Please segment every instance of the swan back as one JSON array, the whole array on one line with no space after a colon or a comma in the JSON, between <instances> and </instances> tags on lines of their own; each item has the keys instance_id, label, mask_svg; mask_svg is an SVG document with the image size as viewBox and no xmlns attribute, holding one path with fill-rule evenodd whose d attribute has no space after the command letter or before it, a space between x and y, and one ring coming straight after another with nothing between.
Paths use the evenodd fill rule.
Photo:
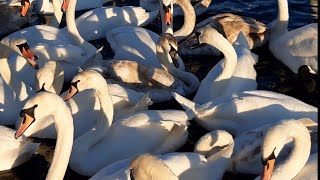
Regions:
<instances>
[{"instance_id":1,"label":"swan back","mask_svg":"<svg viewBox=\"0 0 320 180\"><path fill-rule=\"evenodd\" d=\"M146 155L142 155L135 158L134 158L130 164L130 173L131 179L148 180L152 179L155 180L160 180L164 179L169 180L178 180L179 178L173 173L169 167L158 158L154 156L147 154Z\"/></svg>"}]
</instances>

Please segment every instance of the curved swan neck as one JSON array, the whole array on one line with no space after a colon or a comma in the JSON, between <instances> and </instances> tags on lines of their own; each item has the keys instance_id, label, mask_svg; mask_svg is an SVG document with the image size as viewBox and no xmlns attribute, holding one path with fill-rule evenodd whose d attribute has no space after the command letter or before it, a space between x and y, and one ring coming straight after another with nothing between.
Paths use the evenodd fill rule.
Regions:
<instances>
[{"instance_id":1,"label":"curved swan neck","mask_svg":"<svg viewBox=\"0 0 320 180\"><path fill-rule=\"evenodd\" d=\"M23 82L18 80L13 77L12 76L10 68L8 62L8 58L9 52L14 52L11 48L5 45L1 44L0 45L0 74L5 82L10 88L13 92L14 91L21 101L25 100L28 96L32 94L33 91L31 87L27 87L27 85Z\"/></svg>"},{"instance_id":2,"label":"curved swan neck","mask_svg":"<svg viewBox=\"0 0 320 180\"><path fill-rule=\"evenodd\" d=\"M73 144L73 134L74 130L73 123L73 119L70 110L65 103L62 105L56 107L60 107L58 111L53 115L53 117L57 131L57 138L55 150L53 159L46 178L47 180L51 180L63 179L67 168Z\"/></svg>"},{"instance_id":3,"label":"curved swan neck","mask_svg":"<svg viewBox=\"0 0 320 180\"><path fill-rule=\"evenodd\" d=\"M278 0L278 13L276 23L274 26L271 30L271 37L272 39L277 38L281 36L285 33L287 32L287 31L289 16L288 1L286 0Z\"/></svg>"},{"instance_id":4,"label":"curved swan neck","mask_svg":"<svg viewBox=\"0 0 320 180\"><path fill-rule=\"evenodd\" d=\"M62 69L59 69L62 71L58 71L58 69L55 73L53 83L51 87L50 88L50 92L52 92L56 94L60 94L63 86L64 80L64 73Z\"/></svg>"},{"instance_id":5,"label":"curved swan neck","mask_svg":"<svg viewBox=\"0 0 320 180\"><path fill-rule=\"evenodd\" d=\"M67 28L69 32L72 36L77 44L82 47L85 51L91 55L91 54L95 54L97 50L94 46L82 38L76 26L75 19L75 12L77 0L70 0L70 3L69 3L66 15L66 18ZM101 56L102 58L102 55L98 52Z\"/></svg>"},{"instance_id":6,"label":"curved swan neck","mask_svg":"<svg viewBox=\"0 0 320 180\"><path fill-rule=\"evenodd\" d=\"M210 37L205 37L205 42L203 43L206 43L214 47L220 51L224 54L224 59L225 63L224 66L222 73L216 78L216 82L218 80L229 79L233 74L237 65L237 55L233 47L228 40L226 40L220 33L218 36Z\"/></svg>"},{"instance_id":7,"label":"curved swan neck","mask_svg":"<svg viewBox=\"0 0 320 180\"><path fill-rule=\"evenodd\" d=\"M179 42L184 39L192 33L194 29L196 20L196 17L194 9L190 2L187 0L175 0L175 1L182 9L184 13L184 23L183 25L178 31L174 32L174 36L176 37L177 41L178 42Z\"/></svg>"},{"instance_id":8,"label":"curved swan neck","mask_svg":"<svg viewBox=\"0 0 320 180\"><path fill-rule=\"evenodd\" d=\"M305 126L301 123L302 124L298 125L296 123L292 123L287 126L282 126L284 127L281 132L287 134L284 136L288 139L293 138L294 145L292 150L290 154L279 166L275 167L272 177L272 178L277 179L293 179L299 172L304 166L308 159L310 154L311 144L310 135L308 131ZM294 131L291 130L294 129Z\"/></svg>"},{"instance_id":9,"label":"curved swan neck","mask_svg":"<svg viewBox=\"0 0 320 180\"><path fill-rule=\"evenodd\" d=\"M54 0L52 1L54 10L54 14L49 24L50 26L54 27L59 28L59 26L61 22L63 16L63 12L60 9L61 5L61 1L59 0Z\"/></svg>"}]
</instances>

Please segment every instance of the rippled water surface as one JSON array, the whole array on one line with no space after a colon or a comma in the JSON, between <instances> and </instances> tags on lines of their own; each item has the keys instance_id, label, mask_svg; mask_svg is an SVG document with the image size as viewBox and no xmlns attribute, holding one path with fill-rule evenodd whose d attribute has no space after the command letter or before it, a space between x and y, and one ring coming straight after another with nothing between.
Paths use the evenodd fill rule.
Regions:
<instances>
[{"instance_id":1,"label":"rippled water surface","mask_svg":"<svg viewBox=\"0 0 320 180\"><path fill-rule=\"evenodd\" d=\"M307 93L298 86L300 85L288 80L294 76L292 72L280 62L275 59L269 51L266 45L252 51L259 55L259 61L255 67L257 74L258 89L270 90L283 93L297 98L309 104L316 106L318 105L318 87L313 93ZM197 23L207 17L221 13L228 12L253 18L267 24L277 17L277 0L213 0L209 8L208 13L197 18ZM45 178L51 161L55 144L55 140L47 140L33 139L33 141L42 142L41 147L36 155L28 162L12 170L0 172L0 180L5 179L28 179L36 180ZM289 0L289 15L290 13L289 29L294 29L310 23L317 22L318 20L317 8L318 0ZM194 57L189 56L183 57L188 71L194 73L200 80L204 78L206 74L222 57ZM195 143L199 138L207 132L192 121L189 130L189 135L187 143L177 151L192 151ZM106 58L112 58L113 54L105 39L90 42L97 47L105 46L103 50L103 56ZM181 107L173 101L163 103L154 105L149 109L162 109L166 108L181 109ZM255 175L232 174L226 173L223 179L254 179ZM107 5L128 5L139 6L139 1L123 0L109 3ZM64 179L88 179L88 177L81 176L69 169L68 169ZM154 22L146 27L158 33L160 32L160 22ZM183 22L183 18L177 17L174 21L177 29ZM85 11L76 13L78 17ZM62 23L61 28L66 24Z\"/></svg>"}]
</instances>

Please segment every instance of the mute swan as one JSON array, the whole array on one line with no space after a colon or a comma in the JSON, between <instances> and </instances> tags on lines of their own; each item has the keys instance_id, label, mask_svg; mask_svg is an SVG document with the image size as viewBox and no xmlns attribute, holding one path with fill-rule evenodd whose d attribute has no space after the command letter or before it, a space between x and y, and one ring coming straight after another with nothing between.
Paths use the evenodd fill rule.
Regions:
<instances>
[{"instance_id":1,"label":"mute swan","mask_svg":"<svg viewBox=\"0 0 320 180\"><path fill-rule=\"evenodd\" d=\"M270 123L274 123L284 119L292 118L296 119L303 118L309 118L317 123L317 108L312 106L292 97L270 91L256 90L253 91L249 91L239 92L232 95L219 98L202 105L197 104L175 93L173 93L174 98L180 103L185 110L191 110L196 114L195 120L204 128L208 130L219 129L225 129L236 137L244 132Z\"/></svg>"},{"instance_id":2,"label":"mute swan","mask_svg":"<svg viewBox=\"0 0 320 180\"><path fill-rule=\"evenodd\" d=\"M248 131L238 136L234 139L235 144L232 155L228 170L234 172L238 173L251 174L260 174L263 167L261 163L261 143L268 129L276 125L271 123ZM318 150L317 143L318 145L317 134L318 134L317 130L318 124L307 118L298 119L296 120L303 123L308 129L310 133L312 142L311 147L311 153L316 153ZM277 165L287 158L290 153L294 143L291 138L290 140L286 141L283 148L277 158Z\"/></svg>"},{"instance_id":3,"label":"mute swan","mask_svg":"<svg viewBox=\"0 0 320 180\"><path fill-rule=\"evenodd\" d=\"M82 91L76 96L68 100L67 104L72 114L74 122L74 138L78 137L90 130L94 125L96 121L94 120L101 116L100 115L101 108L99 96L97 96L95 91L100 92L100 88L94 88L94 91L90 90ZM114 119L117 119L128 114L138 111L147 109L149 104L151 104L148 95L141 94L129 89L125 89L117 84L111 86L110 90L112 97L112 101L109 103L112 103L114 107L115 111ZM46 117L34 123L32 127L28 128L23 134L27 137L31 137L46 138L55 139L57 136L55 129L54 124L52 117ZM89 73L85 71L81 73L85 76L83 84L87 81L91 81L91 83L100 84L106 83L104 79L99 73L90 71ZM37 85L37 90L47 90L46 84L52 83L52 76L47 75L46 78L38 78L39 85ZM63 76L59 76L60 80L55 84L59 87L59 83L63 83ZM16 122L16 128L18 128L21 123L19 119ZM67 91L60 96L65 97L68 93ZM75 87L72 84L71 87Z\"/></svg>"},{"instance_id":4,"label":"mute swan","mask_svg":"<svg viewBox=\"0 0 320 180\"><path fill-rule=\"evenodd\" d=\"M217 31L210 27L206 27L197 32L198 45L203 44L207 44L216 48L223 53L225 58L222 60L210 70L205 78L201 82L196 94L193 99L194 103L203 104L211 100L211 101L219 97L233 95L231 94L235 93L247 90L255 90L257 86L256 79L256 72L254 68L254 64L258 62L258 56L251 52L246 38L242 32L239 33L237 41L235 42L233 46Z\"/></svg>"},{"instance_id":5,"label":"mute swan","mask_svg":"<svg viewBox=\"0 0 320 180\"><path fill-rule=\"evenodd\" d=\"M106 38L115 54L113 59L120 60L124 60L124 59L137 61L139 63L143 63L157 68L161 68L156 55L156 44L160 36L155 33L146 29L135 27L129 27L127 26L114 29L106 34ZM181 6L185 14L184 19L184 25L177 31L173 33L172 25L173 27L173 19L171 18L173 9L171 9L173 2L166 0L161 0L160 3L163 4L161 11L162 33L169 33L173 34L176 38L178 42L186 37L192 33L195 24L196 18L193 7L191 5L187 0L178 0L174 2ZM184 63L179 56L179 70L185 70Z\"/></svg>"},{"instance_id":6,"label":"mute swan","mask_svg":"<svg viewBox=\"0 0 320 180\"><path fill-rule=\"evenodd\" d=\"M114 111L111 97L108 91L108 87L107 83L95 83L91 80L86 81L86 74L99 73L92 71L84 71L75 76L72 82L73 86L71 86L69 93L66 98L72 97L76 92L94 88L97 89L96 94L99 98L101 116L97 118L96 126L89 131L75 140L69 165L73 170L82 175L92 176L105 166L117 161L134 156L140 153L145 153L149 152L157 154L170 152L176 150L185 143L188 134L187 129L188 121L191 117L183 111L175 110L156 111L158 110L142 111L130 115L113 123L113 115Z\"/></svg>"},{"instance_id":7,"label":"mute swan","mask_svg":"<svg viewBox=\"0 0 320 180\"><path fill-rule=\"evenodd\" d=\"M46 92L40 92L28 100L20 112L20 116L24 119L16 132L15 137L16 138L20 137L24 132L28 128L32 127L34 121L38 121L42 119L47 116L52 116L55 122L55 126L57 129L57 140L55 148L54 156L47 174L46 180L50 180L63 179L67 168L73 144L73 121L70 110L61 97L55 94Z\"/></svg>"},{"instance_id":8,"label":"mute swan","mask_svg":"<svg viewBox=\"0 0 320 180\"><path fill-rule=\"evenodd\" d=\"M183 94L187 95L191 94L196 91L199 85L199 81L196 76L191 73L180 70L176 68L180 66L179 65L176 59L177 57L177 43L175 39L172 35L168 34L164 34L160 36L158 44L156 47L157 54L159 61L164 69L155 68L141 64L134 61L121 61L115 60L103 61L101 66L97 70L101 72L109 81L113 83L115 82L125 87L131 88L137 91L146 93L150 91L150 97L153 102L161 102L166 101L172 99L171 91L178 91Z\"/></svg>"},{"instance_id":9,"label":"mute swan","mask_svg":"<svg viewBox=\"0 0 320 180\"><path fill-rule=\"evenodd\" d=\"M19 13L18 14L19 8L17 7L11 7L6 5L2 2L0 2L0 22L2 22L2 23L0 27L0 38L5 35L21 29L19 28L28 23L29 19L28 17L21 17Z\"/></svg>"},{"instance_id":10,"label":"mute swan","mask_svg":"<svg viewBox=\"0 0 320 180\"><path fill-rule=\"evenodd\" d=\"M278 15L271 28L269 47L270 50L275 57L282 62L288 67L295 73L298 74L298 68L303 65L307 65L312 69L313 73L317 74L318 72L318 24L316 23L309 24L291 31L287 30L289 16L288 7L288 0L278 0Z\"/></svg>"},{"instance_id":11,"label":"mute swan","mask_svg":"<svg viewBox=\"0 0 320 180\"><path fill-rule=\"evenodd\" d=\"M147 10L148 11L153 11L159 9L160 5L159 7L159 0L140 0L139 2L141 7ZM194 9L197 16L198 16L205 13L211 2L211 0L201 0L193 6ZM173 17L177 16L181 16L184 15L183 10L178 6L179 7L175 7L173 11ZM191 2L196 2L192 0L191 0Z\"/></svg>"},{"instance_id":12,"label":"mute swan","mask_svg":"<svg viewBox=\"0 0 320 180\"><path fill-rule=\"evenodd\" d=\"M262 46L269 38L269 30L266 25L260 22L248 17L240 16L229 13L223 13L206 19L195 26L195 31L200 30L209 26L215 29L220 33L232 44L236 41L238 33L242 31L244 33L249 44L250 49ZM182 42L180 48L179 52L182 55L218 55L222 54L215 48L210 46L201 46L196 48L192 48L196 39L196 35L192 33L192 35Z\"/></svg>"},{"instance_id":13,"label":"mute swan","mask_svg":"<svg viewBox=\"0 0 320 180\"><path fill-rule=\"evenodd\" d=\"M121 180L128 179L142 179L140 180L154 179L158 177L161 179L170 179L170 178L183 180L190 179L208 180L215 179L222 179L225 170L228 164L229 159L231 155L234 144L232 137L229 133L225 131L218 130L208 133L199 139L195 146L195 153L188 152L184 153L172 153L161 155L155 155L155 156L148 154L142 155L117 162L105 167L92 177L90 180L107 179L117 179Z\"/></svg>"},{"instance_id":14,"label":"mute swan","mask_svg":"<svg viewBox=\"0 0 320 180\"><path fill-rule=\"evenodd\" d=\"M70 9L67 13L67 25L69 32L65 32L62 30L48 26L42 25L33 26L25 29L21 31L16 32L4 38L1 42L5 44L10 44L11 41L17 38L22 37L26 38L29 44L33 50L39 57L38 63L42 66L47 60L55 60L60 62L64 70L65 75L65 79L68 83L78 71L78 66L83 66L88 60L97 61L102 60L102 56L93 45L83 40L81 37L77 36L77 28L76 30L74 15L76 0L70 2ZM28 67L24 67L23 66L24 70L20 70L22 75L24 75L23 71L27 71Z\"/></svg>"},{"instance_id":15,"label":"mute swan","mask_svg":"<svg viewBox=\"0 0 320 180\"><path fill-rule=\"evenodd\" d=\"M9 128L0 125L0 156L1 162L0 167L0 171L11 169L22 164L30 159L32 154L35 153L39 145L39 143L33 143L26 140L25 141L25 137L21 137L17 139L14 139L14 137L15 131Z\"/></svg>"},{"instance_id":16,"label":"mute swan","mask_svg":"<svg viewBox=\"0 0 320 180\"><path fill-rule=\"evenodd\" d=\"M123 26L138 26L142 27L150 23L155 20L158 16L159 10L157 10L150 12L146 12L143 8L139 7L127 6L121 7L103 7L95 9L88 11L80 16L76 20L76 25L81 35L85 40L89 41L99 39L105 37L106 33L116 28ZM63 28L66 32L67 27Z\"/></svg>"},{"instance_id":17,"label":"mute swan","mask_svg":"<svg viewBox=\"0 0 320 180\"><path fill-rule=\"evenodd\" d=\"M273 127L269 128L269 129L263 139L261 147L263 168L262 175L256 178L257 179L269 180L272 179L295 179L295 178L303 168L308 160L310 153L311 144L310 139L310 135L307 129L301 122L293 120L288 120L286 121L282 121ZM286 141L292 137L294 144L292 151L285 161L277 166L274 167L274 164L278 155L282 149L283 146ZM314 172L310 174L306 174L302 179L313 179L317 177L317 168L313 168Z\"/></svg>"}]
</instances>

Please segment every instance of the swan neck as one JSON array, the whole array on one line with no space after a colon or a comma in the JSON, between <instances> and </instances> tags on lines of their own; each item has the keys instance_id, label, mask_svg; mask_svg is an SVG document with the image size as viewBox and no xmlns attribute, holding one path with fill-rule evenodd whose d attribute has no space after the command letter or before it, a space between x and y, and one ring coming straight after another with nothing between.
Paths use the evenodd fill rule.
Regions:
<instances>
[{"instance_id":1,"label":"swan neck","mask_svg":"<svg viewBox=\"0 0 320 180\"><path fill-rule=\"evenodd\" d=\"M54 13L52 18L49 24L50 26L54 27L59 28L59 26L61 22L63 16L63 12L60 9L62 4L60 0L53 0L52 3L53 3Z\"/></svg>"},{"instance_id":2,"label":"swan neck","mask_svg":"<svg viewBox=\"0 0 320 180\"><path fill-rule=\"evenodd\" d=\"M310 135L307 129L303 126L293 128L296 130L292 131L293 127L286 127L289 128L285 131L288 133L287 137L289 137L293 138L293 142L294 142L293 148L290 154L279 166L275 167L274 174L273 172L272 178L277 179L281 178L284 179L293 179L300 171L304 166L308 159L310 154L311 144Z\"/></svg>"},{"instance_id":3,"label":"swan neck","mask_svg":"<svg viewBox=\"0 0 320 180\"><path fill-rule=\"evenodd\" d=\"M78 30L75 21L75 12L77 0L70 0L67 11L66 16L67 29L72 36L75 42L88 53L90 54L90 55L95 53L97 49L91 44L85 40L83 39Z\"/></svg>"},{"instance_id":4,"label":"swan neck","mask_svg":"<svg viewBox=\"0 0 320 180\"><path fill-rule=\"evenodd\" d=\"M96 91L97 97L99 98L102 116L104 120L105 126L104 126L106 130L110 128L113 120L114 110L111 95L110 95L108 86L106 82L104 82L105 85L101 88Z\"/></svg>"},{"instance_id":5,"label":"swan neck","mask_svg":"<svg viewBox=\"0 0 320 180\"><path fill-rule=\"evenodd\" d=\"M224 66L223 70L220 75L216 78L216 81L220 80L229 79L233 74L237 65L237 55L233 47L228 40L226 40L221 34L217 39L210 37L206 37L206 43L214 47L224 54Z\"/></svg>"},{"instance_id":6,"label":"swan neck","mask_svg":"<svg viewBox=\"0 0 320 180\"><path fill-rule=\"evenodd\" d=\"M179 42L184 39L192 33L194 29L196 20L195 10L194 9L190 2L187 0L175 0L176 3L181 7L183 12L184 12L184 23L183 25L178 31L174 32L174 36L175 36L178 42Z\"/></svg>"},{"instance_id":7,"label":"swan neck","mask_svg":"<svg viewBox=\"0 0 320 180\"><path fill-rule=\"evenodd\" d=\"M73 136L74 130L73 123L73 119L71 115L70 109L64 104L62 108L53 115L53 119L54 119L57 132L57 138L56 145L52 162L47 175L46 180L50 180L63 179L68 165L70 156L71 154L73 143Z\"/></svg>"},{"instance_id":8,"label":"swan neck","mask_svg":"<svg viewBox=\"0 0 320 180\"><path fill-rule=\"evenodd\" d=\"M31 95L33 91L31 87L27 87L27 85L23 82L16 79L12 76L10 68L8 62L8 58L9 52L13 52L13 50L7 46L5 45L0 44L0 74L3 79L8 86L9 86L11 90L15 92L15 94L20 98L18 99L22 101L24 100L30 95Z\"/></svg>"},{"instance_id":9,"label":"swan neck","mask_svg":"<svg viewBox=\"0 0 320 180\"><path fill-rule=\"evenodd\" d=\"M50 88L50 92L52 92L56 94L60 94L63 86L64 80L64 73L63 71L59 71L55 70L58 72L55 72L55 74L52 86Z\"/></svg>"},{"instance_id":10,"label":"swan neck","mask_svg":"<svg viewBox=\"0 0 320 180\"><path fill-rule=\"evenodd\" d=\"M272 29L271 37L272 39L277 38L281 36L285 33L287 32L288 23L289 17L288 5L288 1L286 0L278 0L278 14L277 18L276 23Z\"/></svg>"}]
</instances>

